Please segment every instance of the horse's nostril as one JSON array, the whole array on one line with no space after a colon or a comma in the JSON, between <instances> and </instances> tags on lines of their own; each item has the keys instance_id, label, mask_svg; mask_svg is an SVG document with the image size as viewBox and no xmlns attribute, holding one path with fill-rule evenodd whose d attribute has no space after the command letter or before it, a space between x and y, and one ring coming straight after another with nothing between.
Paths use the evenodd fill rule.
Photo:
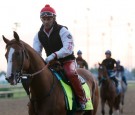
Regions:
<instances>
[{"instance_id":1,"label":"horse's nostril","mask_svg":"<svg viewBox=\"0 0 135 115\"><path fill-rule=\"evenodd\" d=\"M10 79L9 78L5 78L6 81L7 79L7 82L10 82Z\"/></svg>"},{"instance_id":2,"label":"horse's nostril","mask_svg":"<svg viewBox=\"0 0 135 115\"><path fill-rule=\"evenodd\" d=\"M9 82L10 82L11 78L12 77L6 77L5 79Z\"/></svg>"},{"instance_id":3,"label":"horse's nostril","mask_svg":"<svg viewBox=\"0 0 135 115\"><path fill-rule=\"evenodd\" d=\"M6 77L5 79L8 81L10 79Z\"/></svg>"}]
</instances>

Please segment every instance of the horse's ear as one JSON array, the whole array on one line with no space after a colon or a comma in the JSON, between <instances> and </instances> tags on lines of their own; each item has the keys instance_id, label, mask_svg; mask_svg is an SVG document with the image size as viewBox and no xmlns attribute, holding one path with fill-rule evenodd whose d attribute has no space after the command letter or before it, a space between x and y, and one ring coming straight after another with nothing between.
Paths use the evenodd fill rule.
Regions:
<instances>
[{"instance_id":1,"label":"horse's ear","mask_svg":"<svg viewBox=\"0 0 135 115\"><path fill-rule=\"evenodd\" d=\"M17 41L19 42L20 40L19 35L17 34L18 33L14 31L14 33L13 31L14 37L16 40Z\"/></svg>"},{"instance_id":2,"label":"horse's ear","mask_svg":"<svg viewBox=\"0 0 135 115\"><path fill-rule=\"evenodd\" d=\"M9 40L8 39L3 36L5 35L2 35L3 39L3 40L7 45L9 42Z\"/></svg>"}]
</instances>

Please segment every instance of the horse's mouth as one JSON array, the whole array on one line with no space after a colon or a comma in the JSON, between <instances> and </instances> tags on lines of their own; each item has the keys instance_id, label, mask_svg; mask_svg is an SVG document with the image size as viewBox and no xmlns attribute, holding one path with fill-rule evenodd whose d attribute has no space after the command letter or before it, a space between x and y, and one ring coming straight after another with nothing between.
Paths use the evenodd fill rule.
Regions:
<instances>
[{"instance_id":1,"label":"horse's mouth","mask_svg":"<svg viewBox=\"0 0 135 115\"><path fill-rule=\"evenodd\" d=\"M7 77L9 78L5 78L8 82L9 83L11 84L9 85L17 85L17 84L16 80L12 77Z\"/></svg>"},{"instance_id":2,"label":"horse's mouth","mask_svg":"<svg viewBox=\"0 0 135 115\"><path fill-rule=\"evenodd\" d=\"M17 85L17 83L12 81L11 83L10 81L10 85Z\"/></svg>"}]
</instances>

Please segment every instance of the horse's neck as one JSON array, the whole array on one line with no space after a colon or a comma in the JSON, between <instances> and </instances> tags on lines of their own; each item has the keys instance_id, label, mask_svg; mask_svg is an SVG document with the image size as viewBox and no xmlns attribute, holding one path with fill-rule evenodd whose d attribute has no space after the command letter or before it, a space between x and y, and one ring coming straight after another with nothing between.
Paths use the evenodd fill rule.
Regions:
<instances>
[{"instance_id":1,"label":"horse's neck","mask_svg":"<svg viewBox=\"0 0 135 115\"><path fill-rule=\"evenodd\" d=\"M31 84L30 84L32 89L35 95L37 92L37 94L41 94L43 92L50 92L47 90L49 90L51 86L53 81L53 77L52 74L48 68L45 64L43 60L34 50L30 48L29 50L27 47L28 55L29 53L30 66L28 72L32 74L40 71L41 69L42 71L40 73L34 76L33 76Z\"/></svg>"},{"instance_id":2,"label":"horse's neck","mask_svg":"<svg viewBox=\"0 0 135 115\"><path fill-rule=\"evenodd\" d=\"M47 95L49 93L54 81L52 80L54 80L54 76L52 74L48 69L49 68L45 67L45 71L44 69L40 74L33 77L31 84L31 89L33 90L33 94L36 96L40 96Z\"/></svg>"},{"instance_id":3,"label":"horse's neck","mask_svg":"<svg viewBox=\"0 0 135 115\"><path fill-rule=\"evenodd\" d=\"M106 79L104 80L103 87L109 88L110 85L112 81L109 77L108 74L103 75L106 76Z\"/></svg>"},{"instance_id":4,"label":"horse's neck","mask_svg":"<svg viewBox=\"0 0 135 115\"><path fill-rule=\"evenodd\" d=\"M25 47L28 53L29 57L30 67L29 68L29 72L34 72L38 71L44 67L45 65L44 61L43 60L40 56L34 49L29 46L30 45L25 44Z\"/></svg>"}]
</instances>

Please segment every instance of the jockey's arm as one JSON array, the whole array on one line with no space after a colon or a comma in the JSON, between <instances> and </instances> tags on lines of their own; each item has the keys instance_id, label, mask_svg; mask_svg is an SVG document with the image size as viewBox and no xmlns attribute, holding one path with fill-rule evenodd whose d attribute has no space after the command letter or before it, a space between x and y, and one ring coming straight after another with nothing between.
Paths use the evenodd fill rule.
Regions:
<instances>
[{"instance_id":1,"label":"jockey's arm","mask_svg":"<svg viewBox=\"0 0 135 115\"><path fill-rule=\"evenodd\" d=\"M85 68L88 70L88 64L84 59Z\"/></svg>"},{"instance_id":2,"label":"jockey's arm","mask_svg":"<svg viewBox=\"0 0 135 115\"><path fill-rule=\"evenodd\" d=\"M55 52L57 55L58 60L59 58L63 58L67 56L72 54L73 53L74 43L73 38L69 31L64 27L60 30L60 34L59 32L63 46L60 50Z\"/></svg>"},{"instance_id":3,"label":"jockey's arm","mask_svg":"<svg viewBox=\"0 0 135 115\"><path fill-rule=\"evenodd\" d=\"M33 43L33 49L40 55L42 55L42 51L43 47L39 40L38 35L38 33L37 33L34 38Z\"/></svg>"}]
</instances>

